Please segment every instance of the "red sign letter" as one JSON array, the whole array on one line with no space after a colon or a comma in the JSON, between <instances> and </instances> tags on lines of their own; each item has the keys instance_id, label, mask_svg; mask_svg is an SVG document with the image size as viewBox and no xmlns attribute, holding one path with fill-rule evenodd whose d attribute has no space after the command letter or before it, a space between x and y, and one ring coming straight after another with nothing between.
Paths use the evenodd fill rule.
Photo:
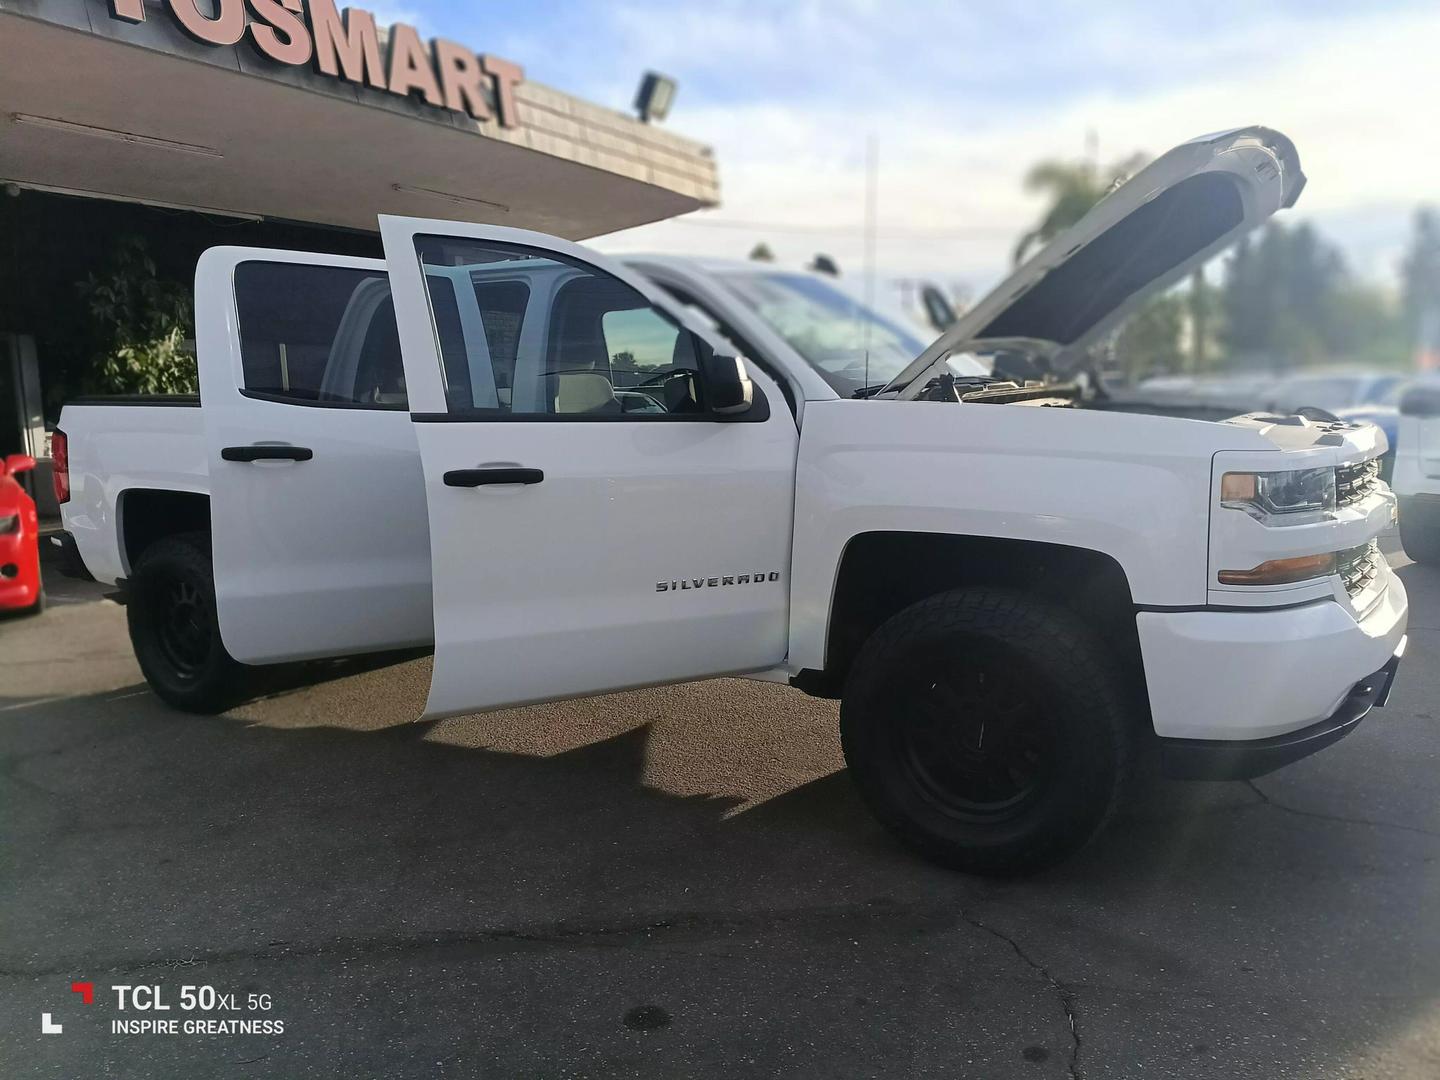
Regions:
<instances>
[{"instance_id":1,"label":"red sign letter","mask_svg":"<svg viewBox=\"0 0 1440 1080\"><path fill-rule=\"evenodd\" d=\"M258 21L252 22L249 29L253 42L261 53L280 63L298 65L307 63L312 55L311 36L299 13L302 9L301 0L249 0Z\"/></svg>"},{"instance_id":2,"label":"red sign letter","mask_svg":"<svg viewBox=\"0 0 1440 1080\"><path fill-rule=\"evenodd\" d=\"M383 90L386 86L381 62L374 18L369 12L348 8L343 19L338 13L333 0L310 0L309 10L314 42L315 62L319 72Z\"/></svg>"},{"instance_id":3,"label":"red sign letter","mask_svg":"<svg viewBox=\"0 0 1440 1080\"><path fill-rule=\"evenodd\" d=\"M436 38L432 46L443 87L445 107L455 111L465 111L476 120L489 120L493 117L481 85L486 76L472 50L450 41Z\"/></svg>"},{"instance_id":4,"label":"red sign letter","mask_svg":"<svg viewBox=\"0 0 1440 1080\"><path fill-rule=\"evenodd\" d=\"M511 128L519 126L518 114L513 93L514 86L523 80L523 69L518 65L498 57L487 55L481 58L483 67L494 79L496 98L501 126Z\"/></svg>"},{"instance_id":5,"label":"red sign letter","mask_svg":"<svg viewBox=\"0 0 1440 1080\"><path fill-rule=\"evenodd\" d=\"M141 23L145 21L145 14L143 0L110 0L111 17L135 23Z\"/></svg>"},{"instance_id":6,"label":"red sign letter","mask_svg":"<svg viewBox=\"0 0 1440 1080\"><path fill-rule=\"evenodd\" d=\"M390 92L406 97L411 91L419 91L426 102L436 106L443 106L445 101L435 76L430 54L412 26L397 23L391 26L389 35L390 63L388 80Z\"/></svg>"},{"instance_id":7,"label":"red sign letter","mask_svg":"<svg viewBox=\"0 0 1440 1080\"><path fill-rule=\"evenodd\" d=\"M168 5L173 15L188 35L203 43L219 46L235 45L245 32L245 15L244 0L216 0L216 15L212 18L201 13L195 0L168 0Z\"/></svg>"}]
</instances>

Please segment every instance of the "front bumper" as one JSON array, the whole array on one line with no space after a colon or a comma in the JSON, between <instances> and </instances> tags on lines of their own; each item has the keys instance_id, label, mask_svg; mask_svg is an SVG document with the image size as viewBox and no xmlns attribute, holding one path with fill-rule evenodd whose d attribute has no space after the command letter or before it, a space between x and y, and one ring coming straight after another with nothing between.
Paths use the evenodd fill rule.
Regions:
<instances>
[{"instance_id":1,"label":"front bumper","mask_svg":"<svg viewBox=\"0 0 1440 1080\"><path fill-rule=\"evenodd\" d=\"M1161 767L1164 774L1174 779L1197 780L1239 780L1259 777L1316 752L1348 735L1372 709L1386 704L1407 639L1402 637L1399 647L1384 667L1356 683L1333 714L1320 722L1290 733L1257 740L1237 741L1186 739L1160 739Z\"/></svg>"},{"instance_id":2,"label":"front bumper","mask_svg":"<svg viewBox=\"0 0 1440 1080\"><path fill-rule=\"evenodd\" d=\"M37 551L33 534L23 532L0 537L0 610L24 609L35 605L40 593L40 577Z\"/></svg>"},{"instance_id":3,"label":"front bumper","mask_svg":"<svg viewBox=\"0 0 1440 1080\"><path fill-rule=\"evenodd\" d=\"M1408 601L1403 583L1386 569L1383 591L1362 614L1335 600L1321 600L1279 609L1235 610L1140 611L1137 624L1154 729L1159 738L1231 742L1261 740L1288 735L1325 721L1338 712L1355 687L1388 664L1403 640L1408 619Z\"/></svg>"}]
</instances>

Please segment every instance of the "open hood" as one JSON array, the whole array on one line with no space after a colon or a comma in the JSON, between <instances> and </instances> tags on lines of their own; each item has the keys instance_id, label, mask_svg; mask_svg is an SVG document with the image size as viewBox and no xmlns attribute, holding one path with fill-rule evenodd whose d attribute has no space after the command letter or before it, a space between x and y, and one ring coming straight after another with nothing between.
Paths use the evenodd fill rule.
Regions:
<instances>
[{"instance_id":1,"label":"open hood","mask_svg":"<svg viewBox=\"0 0 1440 1080\"><path fill-rule=\"evenodd\" d=\"M1073 367L1089 346L1151 296L1168 287L1278 211L1294 204L1306 181L1290 139L1265 127L1249 127L1196 138L1164 154L1108 195L1074 226L1060 234L969 310L885 388L906 399L920 392L930 371L948 355L984 342L993 344L1009 340L1042 350L1057 370Z\"/></svg>"}]
</instances>

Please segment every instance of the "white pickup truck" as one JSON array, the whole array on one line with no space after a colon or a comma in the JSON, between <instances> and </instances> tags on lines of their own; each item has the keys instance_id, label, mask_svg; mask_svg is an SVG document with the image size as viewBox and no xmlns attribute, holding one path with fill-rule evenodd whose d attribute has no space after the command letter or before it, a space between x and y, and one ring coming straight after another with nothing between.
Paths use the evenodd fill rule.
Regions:
<instances>
[{"instance_id":1,"label":"white pickup truck","mask_svg":"<svg viewBox=\"0 0 1440 1080\"><path fill-rule=\"evenodd\" d=\"M926 347L819 276L671 258L610 259L553 237L486 225L381 217L384 261L228 247L205 252L195 282L200 400L74 402L64 409L55 459L65 527L93 577L122 585L137 659L157 694L182 709L218 709L243 689L246 666L434 643L428 717L719 675L746 674L840 698L843 750L861 794L886 826L931 858L978 873L1035 870L1081 847L1111 815L1139 751L1155 741L1171 775L1220 778L1257 776L1340 738L1386 696L1406 638L1407 596L1375 544L1396 506L1375 465L1386 444L1375 427L1256 415L1218 423L1103 410L1057 376L1138 305L1295 199L1305 181L1289 139L1256 127L1193 140L1158 158ZM998 377L1017 365L1052 377L1027 384Z\"/></svg>"}]
</instances>

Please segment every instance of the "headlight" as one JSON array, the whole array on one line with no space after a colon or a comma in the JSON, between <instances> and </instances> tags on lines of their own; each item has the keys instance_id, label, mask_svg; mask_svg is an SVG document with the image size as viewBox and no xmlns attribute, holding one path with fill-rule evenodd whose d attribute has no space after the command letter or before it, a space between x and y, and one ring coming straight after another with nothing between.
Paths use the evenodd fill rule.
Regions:
<instances>
[{"instance_id":1,"label":"headlight","mask_svg":"<svg viewBox=\"0 0 1440 1080\"><path fill-rule=\"evenodd\" d=\"M18 514L4 517L0 517L0 535L18 531L20 519Z\"/></svg>"},{"instance_id":2,"label":"headlight","mask_svg":"<svg viewBox=\"0 0 1440 1080\"><path fill-rule=\"evenodd\" d=\"M1227 508L1241 510L1267 525L1301 524L1317 520L1336 509L1336 472L1333 466L1282 472L1252 473L1231 472L1223 474L1221 484L1221 505Z\"/></svg>"}]
</instances>

